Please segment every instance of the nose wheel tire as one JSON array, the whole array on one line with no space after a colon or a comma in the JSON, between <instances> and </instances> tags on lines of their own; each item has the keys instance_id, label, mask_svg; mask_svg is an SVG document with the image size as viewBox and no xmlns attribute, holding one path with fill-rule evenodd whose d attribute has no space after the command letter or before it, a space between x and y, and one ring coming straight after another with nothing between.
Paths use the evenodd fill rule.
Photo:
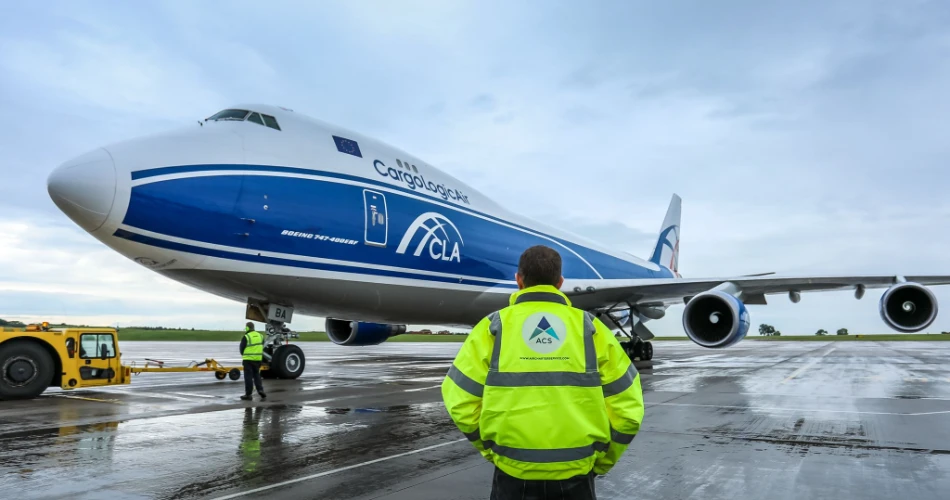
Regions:
<instances>
[{"instance_id":1,"label":"nose wheel tire","mask_svg":"<svg viewBox=\"0 0 950 500\"><path fill-rule=\"evenodd\" d=\"M54 369L53 359L43 347L32 341L12 341L0 346L0 400L25 399L34 398L47 389L52 381Z\"/></svg>"},{"instance_id":2,"label":"nose wheel tire","mask_svg":"<svg viewBox=\"0 0 950 500\"><path fill-rule=\"evenodd\" d=\"M305 357L301 348L296 345L290 344L280 346L275 350L274 355L269 365L271 371L278 377L284 379L296 379L303 373L305 366Z\"/></svg>"}]
</instances>

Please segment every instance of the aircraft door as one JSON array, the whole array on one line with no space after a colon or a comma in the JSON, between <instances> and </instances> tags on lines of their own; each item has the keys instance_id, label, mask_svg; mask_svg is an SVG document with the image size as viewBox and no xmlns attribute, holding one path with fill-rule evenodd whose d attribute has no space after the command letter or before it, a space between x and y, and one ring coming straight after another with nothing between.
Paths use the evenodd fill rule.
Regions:
<instances>
[{"instance_id":1,"label":"aircraft door","mask_svg":"<svg viewBox=\"0 0 950 500\"><path fill-rule=\"evenodd\" d=\"M237 246L254 246L254 235L261 230L261 226L272 224L274 219L273 210L274 195L267 178L249 175L244 175L240 191L233 211L239 220L238 230L233 235Z\"/></svg>"},{"instance_id":2,"label":"aircraft door","mask_svg":"<svg viewBox=\"0 0 950 500\"><path fill-rule=\"evenodd\" d=\"M384 247L387 245L388 233L388 215L385 197L383 193L370 190L364 189L363 193L364 201L365 221L364 242L368 245Z\"/></svg>"},{"instance_id":3,"label":"aircraft door","mask_svg":"<svg viewBox=\"0 0 950 500\"><path fill-rule=\"evenodd\" d=\"M79 339L79 357L76 358L78 363L79 381L78 387L85 387L111 385L117 382L120 375L120 362L116 346L116 341L114 335L110 333L82 333Z\"/></svg>"}]
</instances>

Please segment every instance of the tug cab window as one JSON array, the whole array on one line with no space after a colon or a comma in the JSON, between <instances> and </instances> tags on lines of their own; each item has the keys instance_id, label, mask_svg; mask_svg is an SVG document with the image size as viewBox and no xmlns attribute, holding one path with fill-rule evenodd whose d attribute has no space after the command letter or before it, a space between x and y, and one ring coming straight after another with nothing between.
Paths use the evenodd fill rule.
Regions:
<instances>
[{"instance_id":1,"label":"tug cab window","mask_svg":"<svg viewBox=\"0 0 950 500\"><path fill-rule=\"evenodd\" d=\"M211 120L216 121L222 120L231 121L243 121L247 116L249 112L247 110L229 109L221 111L210 117L205 120L207 121Z\"/></svg>"},{"instance_id":2,"label":"tug cab window","mask_svg":"<svg viewBox=\"0 0 950 500\"><path fill-rule=\"evenodd\" d=\"M82 334L80 340L80 358L89 359L96 359L98 358L107 359L116 357L114 339L111 334Z\"/></svg>"}]
</instances>

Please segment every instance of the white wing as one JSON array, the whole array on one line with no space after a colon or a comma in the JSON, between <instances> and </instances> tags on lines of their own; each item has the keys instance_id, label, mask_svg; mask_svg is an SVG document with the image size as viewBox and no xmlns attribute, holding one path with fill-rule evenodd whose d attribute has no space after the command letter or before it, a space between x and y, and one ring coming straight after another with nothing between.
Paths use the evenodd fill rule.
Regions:
<instances>
[{"instance_id":1,"label":"white wing","mask_svg":"<svg viewBox=\"0 0 950 500\"><path fill-rule=\"evenodd\" d=\"M643 305L668 305L687 302L691 297L726 283L731 283L743 291L743 301L747 304L765 304L765 295L778 293L847 290L862 287L866 289L887 288L904 280L925 285L939 285L950 284L950 276L902 276L821 276L799 277L770 276L718 278L631 280L572 280L565 291L575 306L584 309L595 309L611 307L619 302Z\"/></svg>"}]
</instances>

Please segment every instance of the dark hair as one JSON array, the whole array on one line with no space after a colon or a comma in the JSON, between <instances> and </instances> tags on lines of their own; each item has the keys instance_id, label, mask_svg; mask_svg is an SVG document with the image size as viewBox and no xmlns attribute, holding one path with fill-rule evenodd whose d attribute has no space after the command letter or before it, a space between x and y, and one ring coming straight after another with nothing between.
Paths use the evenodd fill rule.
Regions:
<instances>
[{"instance_id":1,"label":"dark hair","mask_svg":"<svg viewBox=\"0 0 950 500\"><path fill-rule=\"evenodd\" d=\"M246 324L246 328L248 328L252 330L254 329L254 324L251 322L247 322Z\"/></svg>"},{"instance_id":2,"label":"dark hair","mask_svg":"<svg viewBox=\"0 0 950 500\"><path fill-rule=\"evenodd\" d=\"M558 252L551 248L543 245L538 245L529 248L523 252L519 260L518 273L521 277L526 287L541 285L547 285L556 286L561 278L562 261Z\"/></svg>"}]
</instances>

